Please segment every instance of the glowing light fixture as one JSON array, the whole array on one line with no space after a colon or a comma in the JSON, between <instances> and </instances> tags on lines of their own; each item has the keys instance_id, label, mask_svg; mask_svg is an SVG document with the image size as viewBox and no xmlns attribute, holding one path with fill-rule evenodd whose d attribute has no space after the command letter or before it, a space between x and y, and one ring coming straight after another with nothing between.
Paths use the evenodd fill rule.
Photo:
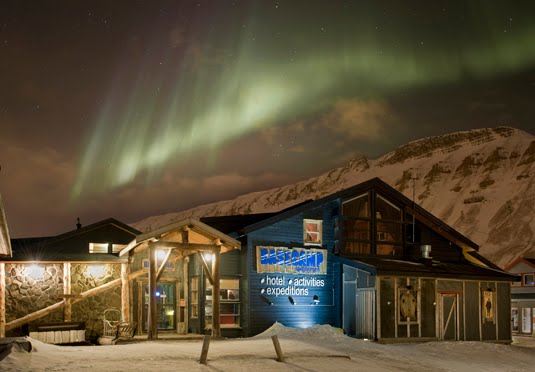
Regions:
<instances>
[{"instance_id":1,"label":"glowing light fixture","mask_svg":"<svg viewBox=\"0 0 535 372\"><path fill-rule=\"evenodd\" d=\"M42 279L45 271L45 267L43 265L33 264L29 266L27 266L26 271L27 276L28 276L35 280Z\"/></svg>"},{"instance_id":2,"label":"glowing light fixture","mask_svg":"<svg viewBox=\"0 0 535 372\"><path fill-rule=\"evenodd\" d=\"M87 273L91 276L95 278L100 277L104 275L106 270L104 265L89 265L87 268Z\"/></svg>"},{"instance_id":3,"label":"glowing light fixture","mask_svg":"<svg viewBox=\"0 0 535 372\"><path fill-rule=\"evenodd\" d=\"M213 260L214 256L215 255L208 253L204 253L206 254L203 254L204 259L208 262L211 262Z\"/></svg>"},{"instance_id":4,"label":"glowing light fixture","mask_svg":"<svg viewBox=\"0 0 535 372\"><path fill-rule=\"evenodd\" d=\"M163 261L163 260L165 257L167 252L164 250L156 250L156 255L157 261Z\"/></svg>"}]
</instances>

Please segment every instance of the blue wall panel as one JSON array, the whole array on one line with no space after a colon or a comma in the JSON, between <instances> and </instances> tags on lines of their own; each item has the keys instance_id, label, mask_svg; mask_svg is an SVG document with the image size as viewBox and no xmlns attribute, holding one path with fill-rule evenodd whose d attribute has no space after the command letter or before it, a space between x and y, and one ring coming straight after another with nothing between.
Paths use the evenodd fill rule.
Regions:
<instances>
[{"instance_id":1,"label":"blue wall panel","mask_svg":"<svg viewBox=\"0 0 535 372\"><path fill-rule=\"evenodd\" d=\"M327 256L327 274L323 275L318 274L312 275L277 273L256 273L256 246L304 247L303 242L303 218L323 218L323 248L331 252L334 245L334 220L332 216L336 203L332 202L312 211L308 211L305 217L302 213L253 232L247 236L248 302L249 306L248 327L249 335L260 333L276 322L282 323L286 326L303 328L312 326L316 324L329 324L340 327L340 308L341 280L340 265L332 260L330 252ZM324 285L295 286L293 290L299 290L299 294L290 296L287 292L280 295L268 294L268 288L273 291L288 291L288 287L293 287L289 283L302 278L309 280L321 281ZM319 302L315 305L314 296L318 296ZM283 283L274 284L277 279ZM289 297L293 298L294 304L291 303ZM312 248L321 248L314 245Z\"/></svg>"}]
</instances>

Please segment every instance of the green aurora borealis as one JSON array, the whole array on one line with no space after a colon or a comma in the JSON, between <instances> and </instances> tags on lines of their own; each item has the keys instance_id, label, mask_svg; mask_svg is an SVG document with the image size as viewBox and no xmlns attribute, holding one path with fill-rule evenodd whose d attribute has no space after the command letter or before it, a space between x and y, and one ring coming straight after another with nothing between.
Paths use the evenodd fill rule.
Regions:
<instances>
[{"instance_id":1,"label":"green aurora borealis","mask_svg":"<svg viewBox=\"0 0 535 372\"><path fill-rule=\"evenodd\" d=\"M364 100L393 96L401 91L420 87L453 84L468 78L479 80L491 79L532 66L535 60L535 26L522 11L504 13L501 7L483 1L477 6L459 6L455 9L427 6L427 13L420 15L398 5L388 14L368 5L357 2L346 8L339 4L307 12L305 4L281 3L276 9L272 3L260 2L254 8L239 12L240 17L218 23L207 22L211 32L201 31L180 36L194 39L212 52L199 62L193 53L184 53L185 44L174 48L153 43L151 53L123 71L118 71L118 78L110 84L105 104L99 113L91 139L83 154L80 170L74 189L74 196L86 191L102 191L129 183L141 174L148 180L160 173L161 168L181 161L181 157L196 151L211 151L249 132L280 124L292 118L326 112L340 99L355 99ZM224 12L220 6L211 10L213 20L217 12ZM155 61L161 61L167 68L154 68ZM161 40L164 35L158 34L156 39Z\"/></svg>"}]
</instances>

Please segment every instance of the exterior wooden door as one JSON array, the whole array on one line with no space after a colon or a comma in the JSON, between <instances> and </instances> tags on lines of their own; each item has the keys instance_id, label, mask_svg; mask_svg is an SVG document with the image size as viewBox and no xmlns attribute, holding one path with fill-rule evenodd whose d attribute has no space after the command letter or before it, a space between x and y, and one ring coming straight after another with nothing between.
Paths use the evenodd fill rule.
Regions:
<instances>
[{"instance_id":1,"label":"exterior wooden door","mask_svg":"<svg viewBox=\"0 0 535 372\"><path fill-rule=\"evenodd\" d=\"M459 340L459 336L458 311L459 313L458 304L458 294L441 294L440 297L439 320L440 340Z\"/></svg>"}]
</instances>

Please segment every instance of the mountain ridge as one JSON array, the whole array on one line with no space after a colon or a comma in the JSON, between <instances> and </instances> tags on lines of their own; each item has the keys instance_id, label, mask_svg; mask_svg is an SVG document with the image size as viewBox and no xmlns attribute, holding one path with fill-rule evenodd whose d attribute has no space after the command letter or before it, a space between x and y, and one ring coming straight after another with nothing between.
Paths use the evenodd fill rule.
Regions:
<instances>
[{"instance_id":1,"label":"mountain ridge","mask_svg":"<svg viewBox=\"0 0 535 372\"><path fill-rule=\"evenodd\" d=\"M376 159L369 159L363 156L352 160L344 165L314 177L289 185L242 195L232 199L204 205L178 212L149 217L130 225L142 231L148 231L187 217L194 217L275 212L310 199L317 199L375 177L379 177L436 216L480 245L481 254L503 267L520 255L535 255L535 139L535 135L510 127L496 127L457 132L412 141Z\"/></svg>"}]
</instances>

